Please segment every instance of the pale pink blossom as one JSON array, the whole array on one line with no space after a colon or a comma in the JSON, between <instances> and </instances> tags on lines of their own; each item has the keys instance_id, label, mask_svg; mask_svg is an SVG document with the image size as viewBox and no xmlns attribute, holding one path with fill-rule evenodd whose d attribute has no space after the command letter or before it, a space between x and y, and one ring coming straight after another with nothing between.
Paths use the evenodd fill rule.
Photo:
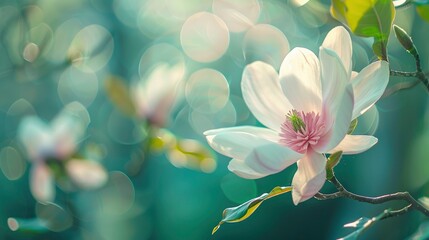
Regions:
<instances>
[{"instance_id":1,"label":"pale pink blossom","mask_svg":"<svg viewBox=\"0 0 429 240\"><path fill-rule=\"evenodd\" d=\"M32 165L30 172L30 189L36 200L43 202L51 201L55 198L54 173L48 164L56 164L63 165L68 175L73 182L80 187L85 188L94 188L102 185L107 179L107 174L103 167L96 161L69 159L75 152L80 139L81 140L90 121L89 115L85 108L77 102L69 103L48 125L37 117L33 116L26 117L21 121L18 133L19 138L26 150Z\"/></svg>"},{"instance_id":2,"label":"pale pink blossom","mask_svg":"<svg viewBox=\"0 0 429 240\"><path fill-rule=\"evenodd\" d=\"M254 62L245 68L241 84L243 97L252 114L267 128L245 126L211 130L205 133L208 142L217 152L233 158L228 165L229 170L244 178L255 179L279 172L296 162L298 167L292 182L293 190L292 195L294 203L297 204L314 196L322 187L326 178L326 154L342 150L344 154L355 154L365 151L377 143L377 137L362 135L348 135L347 132L352 119L356 118L374 104L382 95L389 79L389 70L388 63L384 61L377 61L364 68L359 74L352 71L352 49L350 35L343 27L336 27L328 33L319 52L319 58L312 52L303 48L295 48L285 58L278 74L273 67L263 62Z\"/></svg>"},{"instance_id":3,"label":"pale pink blossom","mask_svg":"<svg viewBox=\"0 0 429 240\"><path fill-rule=\"evenodd\" d=\"M169 118L170 112L180 96L180 89L185 72L184 64L180 63L172 66L166 63L161 63L154 68L146 79L141 79L136 85L132 86L131 92L138 116L143 119L147 119L150 123L162 127L165 125Z\"/></svg>"}]
</instances>

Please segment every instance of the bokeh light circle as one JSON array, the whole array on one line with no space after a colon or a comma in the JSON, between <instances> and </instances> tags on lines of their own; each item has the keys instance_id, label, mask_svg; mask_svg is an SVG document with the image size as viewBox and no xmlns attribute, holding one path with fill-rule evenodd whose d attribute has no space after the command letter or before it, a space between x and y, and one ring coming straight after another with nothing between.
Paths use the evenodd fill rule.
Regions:
<instances>
[{"instance_id":1,"label":"bokeh light circle","mask_svg":"<svg viewBox=\"0 0 429 240\"><path fill-rule=\"evenodd\" d=\"M42 203L38 202L36 205L36 213L37 217L43 221L48 229L55 232L60 232L65 230L69 228L73 225L73 218L71 214L66 210L60 206L56 204L52 203Z\"/></svg>"},{"instance_id":2,"label":"bokeh light circle","mask_svg":"<svg viewBox=\"0 0 429 240\"><path fill-rule=\"evenodd\" d=\"M75 36L69 47L68 54L72 61L75 66L84 71L97 71L104 67L110 59L113 53L114 44L112 36L109 31L105 28L99 25L94 24L85 27L78 32Z\"/></svg>"},{"instance_id":3,"label":"bokeh light circle","mask_svg":"<svg viewBox=\"0 0 429 240\"><path fill-rule=\"evenodd\" d=\"M1 170L8 180L17 180L22 177L25 172L26 168L26 162L15 148L9 146L4 148L3 148L0 153L0 166Z\"/></svg>"},{"instance_id":4,"label":"bokeh light circle","mask_svg":"<svg viewBox=\"0 0 429 240\"><path fill-rule=\"evenodd\" d=\"M229 45L229 32L225 22L217 16L211 13L205 12L199 12L189 17L183 25L180 34L180 39L181 45L185 53L192 59L199 62L211 62L220 58L226 51Z\"/></svg>"},{"instance_id":5,"label":"bokeh light circle","mask_svg":"<svg viewBox=\"0 0 429 240\"><path fill-rule=\"evenodd\" d=\"M214 113L218 111L224 107L228 100L229 96L229 85L226 79L223 74L218 71L211 69L205 68L207 69L202 69L195 72L190 76L186 84L185 91L186 100L191 107L195 110L200 112L209 113Z\"/></svg>"},{"instance_id":6,"label":"bokeh light circle","mask_svg":"<svg viewBox=\"0 0 429 240\"><path fill-rule=\"evenodd\" d=\"M60 78L57 91L60 98L64 105L65 104L75 101L78 101L84 105L89 106L94 100L97 95L98 91L98 77L93 71L89 69L85 72L81 71L75 67L71 66L64 71Z\"/></svg>"},{"instance_id":7,"label":"bokeh light circle","mask_svg":"<svg viewBox=\"0 0 429 240\"><path fill-rule=\"evenodd\" d=\"M143 54L140 59L139 66L139 72L140 78L147 78L152 72L155 68L159 66L160 63L167 63L171 66L178 65L184 65L184 58L183 53L171 44L163 43L153 45L145 50Z\"/></svg>"},{"instance_id":8,"label":"bokeh light circle","mask_svg":"<svg viewBox=\"0 0 429 240\"><path fill-rule=\"evenodd\" d=\"M280 66L284 58L288 53L290 48L288 40L282 31L275 27L271 25L267 24L258 24L251 28L246 34L243 40L243 54L245 58L247 63L259 60L271 64L275 69L279 69Z\"/></svg>"},{"instance_id":9,"label":"bokeh light circle","mask_svg":"<svg viewBox=\"0 0 429 240\"><path fill-rule=\"evenodd\" d=\"M260 5L258 0L214 0L212 6L213 12L223 20L228 27L231 32L241 32L246 30L250 27L254 25L258 18L260 13Z\"/></svg>"}]
</instances>

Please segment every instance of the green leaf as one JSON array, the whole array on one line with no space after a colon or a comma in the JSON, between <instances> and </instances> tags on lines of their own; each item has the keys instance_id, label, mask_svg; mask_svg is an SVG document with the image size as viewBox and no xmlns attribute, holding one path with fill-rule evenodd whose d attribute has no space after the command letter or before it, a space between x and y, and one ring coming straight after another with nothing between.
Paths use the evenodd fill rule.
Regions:
<instances>
[{"instance_id":1,"label":"green leaf","mask_svg":"<svg viewBox=\"0 0 429 240\"><path fill-rule=\"evenodd\" d=\"M356 128L358 123L358 119L356 117L350 124L349 128L347 132L347 134L352 134Z\"/></svg>"},{"instance_id":2,"label":"green leaf","mask_svg":"<svg viewBox=\"0 0 429 240\"><path fill-rule=\"evenodd\" d=\"M416 8L417 12L424 21L429 22L429 5L420 5L416 6Z\"/></svg>"},{"instance_id":3,"label":"green leaf","mask_svg":"<svg viewBox=\"0 0 429 240\"><path fill-rule=\"evenodd\" d=\"M105 81L105 88L108 96L113 103L124 113L128 115L133 117L136 116L136 109L134 104L130 97L130 94L127 87L124 83L119 77L113 76L109 76Z\"/></svg>"},{"instance_id":4,"label":"green leaf","mask_svg":"<svg viewBox=\"0 0 429 240\"><path fill-rule=\"evenodd\" d=\"M328 159L327 158L326 171L326 179L328 180L332 179L334 175L333 168L340 162L342 155L343 152L341 150L330 155Z\"/></svg>"},{"instance_id":5,"label":"green leaf","mask_svg":"<svg viewBox=\"0 0 429 240\"><path fill-rule=\"evenodd\" d=\"M395 13L395 9L392 0L332 0L331 9L331 15L344 24L355 34L362 37L374 37L373 51L380 59L387 60L387 44Z\"/></svg>"},{"instance_id":6,"label":"green leaf","mask_svg":"<svg viewBox=\"0 0 429 240\"><path fill-rule=\"evenodd\" d=\"M176 138L175 144L171 145L171 147L167 149L167 157L172 164L177 167L181 168L182 167L197 170L208 173L212 172L215 170L217 163L215 154L207 147L198 141L191 139L182 139Z\"/></svg>"},{"instance_id":7,"label":"green leaf","mask_svg":"<svg viewBox=\"0 0 429 240\"><path fill-rule=\"evenodd\" d=\"M356 230L344 237L337 240L356 240L363 231L367 229L371 226L376 222L380 220L390 212L389 208L382 213L377 216L372 218L362 217L355 221L351 223L345 224L344 227L349 228L356 228Z\"/></svg>"},{"instance_id":8,"label":"green leaf","mask_svg":"<svg viewBox=\"0 0 429 240\"><path fill-rule=\"evenodd\" d=\"M264 201L270 198L289 192L293 189L290 186L286 187L280 187L278 186L268 193L265 193L258 197L250 200L236 207L228 208L224 210L222 215L222 219L217 226L213 229L212 234L213 234L219 229L221 224L225 223L233 223L242 221L246 219L253 214L256 210L262 203Z\"/></svg>"},{"instance_id":9,"label":"green leaf","mask_svg":"<svg viewBox=\"0 0 429 240\"><path fill-rule=\"evenodd\" d=\"M48 232L49 230L45 222L42 220L38 218L27 219L15 218L8 218L7 221L8 226L11 231L15 232L19 232L27 234L40 234Z\"/></svg>"}]
</instances>

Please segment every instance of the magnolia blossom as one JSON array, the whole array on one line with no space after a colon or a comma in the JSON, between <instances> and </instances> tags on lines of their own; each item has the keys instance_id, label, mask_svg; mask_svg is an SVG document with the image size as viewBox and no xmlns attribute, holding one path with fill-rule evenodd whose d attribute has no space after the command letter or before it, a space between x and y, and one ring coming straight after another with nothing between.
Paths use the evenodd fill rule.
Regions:
<instances>
[{"instance_id":1,"label":"magnolia blossom","mask_svg":"<svg viewBox=\"0 0 429 240\"><path fill-rule=\"evenodd\" d=\"M303 48L295 48L285 58L278 74L273 67L263 62L255 62L247 66L244 71L241 85L244 100L252 113L266 128L247 126L210 130L205 133L208 142L217 152L233 158L228 165L229 170L244 178L255 179L279 172L297 161L298 168L292 180L293 191L292 195L294 203L297 204L314 196L322 187L326 178L326 160L325 153L331 153L342 150L344 154L356 154L371 148L377 141L376 137L363 135L348 135L347 132L352 119L356 118L376 102L381 96L387 84L389 76L388 62L377 61L364 68L360 73L352 72L352 52L350 35L343 27L336 27L328 33L319 51L319 58L312 52Z\"/></svg>"},{"instance_id":2,"label":"magnolia blossom","mask_svg":"<svg viewBox=\"0 0 429 240\"><path fill-rule=\"evenodd\" d=\"M49 125L38 118L34 116L27 117L23 119L19 127L18 136L27 151L29 159L33 164L30 173L30 188L33 195L38 201L51 201L55 198L54 173L48 164L59 164L64 166L65 171L73 182L78 186L84 188L93 188L101 186L107 179L107 174L103 167L97 162L80 159L69 159L76 149L78 143L81 139L90 121L88 113L82 105L76 102L69 104L53 119Z\"/></svg>"},{"instance_id":3,"label":"magnolia blossom","mask_svg":"<svg viewBox=\"0 0 429 240\"><path fill-rule=\"evenodd\" d=\"M180 63L173 66L163 63L154 68L147 79L139 81L131 90L132 95L138 116L149 121L151 123L161 127L165 125L169 117L169 114L172 108L177 101L179 91L179 87L184 77L185 71L184 65Z\"/></svg>"}]
</instances>

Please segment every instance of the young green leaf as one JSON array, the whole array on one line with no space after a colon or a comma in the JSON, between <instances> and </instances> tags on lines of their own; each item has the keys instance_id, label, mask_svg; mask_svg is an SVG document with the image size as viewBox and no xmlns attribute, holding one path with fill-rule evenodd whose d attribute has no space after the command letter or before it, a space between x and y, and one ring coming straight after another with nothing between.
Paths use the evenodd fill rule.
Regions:
<instances>
[{"instance_id":1,"label":"young green leaf","mask_svg":"<svg viewBox=\"0 0 429 240\"><path fill-rule=\"evenodd\" d=\"M351 223L345 224L344 227L351 228L355 228L356 230L344 237L337 240L356 240L363 231L367 229L371 226L376 222L380 220L390 212L389 208L382 213L377 216L372 218L362 217L355 221Z\"/></svg>"},{"instance_id":2,"label":"young green leaf","mask_svg":"<svg viewBox=\"0 0 429 240\"><path fill-rule=\"evenodd\" d=\"M343 152L342 151L338 151L330 155L331 156L327 159L326 168L326 179L328 180L332 179L334 175L333 168L340 162L342 155Z\"/></svg>"},{"instance_id":3,"label":"young green leaf","mask_svg":"<svg viewBox=\"0 0 429 240\"><path fill-rule=\"evenodd\" d=\"M350 124L349 128L347 132L347 134L352 134L356 128L358 123L358 119L356 117Z\"/></svg>"},{"instance_id":4,"label":"young green leaf","mask_svg":"<svg viewBox=\"0 0 429 240\"><path fill-rule=\"evenodd\" d=\"M130 95L128 89L122 80L118 77L114 76L109 76L105 81L105 87L107 94L110 99L121 111L130 116L134 117L136 108L133 102L130 98Z\"/></svg>"},{"instance_id":5,"label":"young green leaf","mask_svg":"<svg viewBox=\"0 0 429 240\"><path fill-rule=\"evenodd\" d=\"M228 208L224 210L222 215L222 219L217 226L213 229L212 234L214 234L219 228L221 224L225 223L233 223L242 221L246 219L255 212L255 211L262 203L264 201L270 198L289 192L293 189L290 186L286 187L280 187L278 186L268 193L265 193L258 197L250 200L236 207Z\"/></svg>"},{"instance_id":6,"label":"young green leaf","mask_svg":"<svg viewBox=\"0 0 429 240\"><path fill-rule=\"evenodd\" d=\"M331 9L331 15L344 24L355 34L362 37L374 37L373 51L380 59L387 60L387 49L386 49L389 36L395 14L395 9L392 0L332 0Z\"/></svg>"}]
</instances>

